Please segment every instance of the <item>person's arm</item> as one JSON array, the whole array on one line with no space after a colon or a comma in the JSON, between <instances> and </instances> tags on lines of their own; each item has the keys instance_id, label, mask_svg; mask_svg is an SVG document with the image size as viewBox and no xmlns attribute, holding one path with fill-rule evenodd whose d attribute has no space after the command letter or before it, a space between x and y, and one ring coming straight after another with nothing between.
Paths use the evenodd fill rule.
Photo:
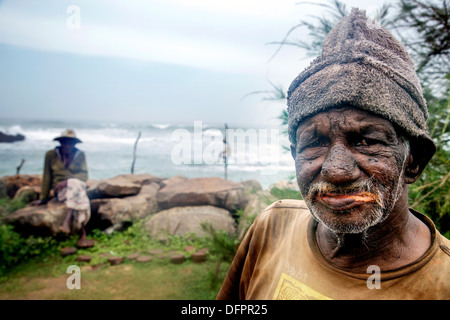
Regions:
<instances>
[{"instance_id":1,"label":"person's arm","mask_svg":"<svg viewBox=\"0 0 450 320\"><path fill-rule=\"evenodd\" d=\"M48 201L49 193L52 186L52 182L53 178L51 167L51 151L50 151L46 153L46 155L44 165L44 169L41 186L41 192L40 197L41 203L44 202L44 203Z\"/></svg>"}]
</instances>

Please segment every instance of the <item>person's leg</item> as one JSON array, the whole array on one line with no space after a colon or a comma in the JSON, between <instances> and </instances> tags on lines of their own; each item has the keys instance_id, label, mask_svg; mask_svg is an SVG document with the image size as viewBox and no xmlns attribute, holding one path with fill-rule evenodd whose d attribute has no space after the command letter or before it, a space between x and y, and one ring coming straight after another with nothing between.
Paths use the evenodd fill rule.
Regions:
<instances>
[{"instance_id":1,"label":"person's leg","mask_svg":"<svg viewBox=\"0 0 450 320\"><path fill-rule=\"evenodd\" d=\"M71 224L73 216L73 209L68 208L66 216L62 226L60 228L61 231L67 234L70 234L71 230Z\"/></svg>"},{"instance_id":2,"label":"person's leg","mask_svg":"<svg viewBox=\"0 0 450 320\"><path fill-rule=\"evenodd\" d=\"M94 246L94 241L92 240L88 240L86 236L85 226L84 228L85 223L83 222L81 226L80 235L79 239L77 243L77 246L81 248L86 248Z\"/></svg>"}]
</instances>

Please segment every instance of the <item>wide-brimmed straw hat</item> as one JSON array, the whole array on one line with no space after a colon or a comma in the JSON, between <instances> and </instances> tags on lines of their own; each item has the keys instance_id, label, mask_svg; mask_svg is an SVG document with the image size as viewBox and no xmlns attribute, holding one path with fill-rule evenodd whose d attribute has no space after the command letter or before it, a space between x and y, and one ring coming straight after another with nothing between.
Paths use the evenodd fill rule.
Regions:
<instances>
[{"instance_id":1,"label":"wide-brimmed straw hat","mask_svg":"<svg viewBox=\"0 0 450 320\"><path fill-rule=\"evenodd\" d=\"M75 143L81 143L82 141L76 137L75 131L71 129L67 129L63 131L59 137L54 138L54 140L59 141L60 141L64 139L71 139L75 141Z\"/></svg>"}]
</instances>

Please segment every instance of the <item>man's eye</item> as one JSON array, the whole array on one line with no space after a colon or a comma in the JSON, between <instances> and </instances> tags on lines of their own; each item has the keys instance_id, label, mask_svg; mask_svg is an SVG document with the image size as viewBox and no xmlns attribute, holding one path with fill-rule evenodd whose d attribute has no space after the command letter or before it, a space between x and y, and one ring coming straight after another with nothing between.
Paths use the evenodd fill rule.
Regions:
<instances>
[{"instance_id":1,"label":"man's eye","mask_svg":"<svg viewBox=\"0 0 450 320\"><path fill-rule=\"evenodd\" d=\"M327 145L327 141L324 139L318 139L302 147L300 151L303 151L308 149L313 148L323 147Z\"/></svg>"},{"instance_id":2,"label":"man's eye","mask_svg":"<svg viewBox=\"0 0 450 320\"><path fill-rule=\"evenodd\" d=\"M361 139L356 140L354 144L356 146L371 146L379 144L380 142L376 140L367 138L359 138Z\"/></svg>"}]
</instances>

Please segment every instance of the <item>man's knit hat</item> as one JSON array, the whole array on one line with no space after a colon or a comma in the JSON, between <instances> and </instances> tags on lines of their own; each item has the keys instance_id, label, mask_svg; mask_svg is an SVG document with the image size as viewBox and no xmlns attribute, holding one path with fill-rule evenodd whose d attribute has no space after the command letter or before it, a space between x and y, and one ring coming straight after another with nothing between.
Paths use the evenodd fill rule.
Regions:
<instances>
[{"instance_id":1,"label":"man's knit hat","mask_svg":"<svg viewBox=\"0 0 450 320\"><path fill-rule=\"evenodd\" d=\"M422 93L422 89L416 74L413 62L403 46L382 26L366 17L365 11L353 8L350 15L346 17L332 29L323 44L322 55L316 58L292 83L288 91L288 129L290 142L296 144L296 131L299 123L308 117L333 107L348 105L372 112L385 118L403 129L412 137L423 137L429 140L426 122L428 115L427 105Z\"/></svg>"}]
</instances>

